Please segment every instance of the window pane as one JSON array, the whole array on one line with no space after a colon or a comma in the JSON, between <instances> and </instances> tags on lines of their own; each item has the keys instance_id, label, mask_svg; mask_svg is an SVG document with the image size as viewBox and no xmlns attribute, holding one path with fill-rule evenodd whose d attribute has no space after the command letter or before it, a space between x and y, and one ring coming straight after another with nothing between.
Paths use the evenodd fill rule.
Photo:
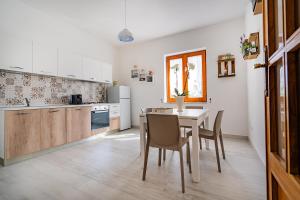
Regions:
<instances>
[{"instance_id":1,"label":"window pane","mask_svg":"<svg viewBox=\"0 0 300 200\"><path fill-rule=\"evenodd\" d=\"M172 59L174 60L170 60L170 94L172 98L174 97L175 93L175 89L176 87L181 94L183 90L182 88L183 86L182 75L182 59Z\"/></svg>"},{"instance_id":2,"label":"window pane","mask_svg":"<svg viewBox=\"0 0 300 200\"><path fill-rule=\"evenodd\" d=\"M284 72L284 68L282 64L282 62L279 62L276 67L277 87L276 85L277 95L277 109L278 129L278 153L282 159L286 160L286 145L285 140L286 142L286 138L285 121L286 123L285 116L285 85Z\"/></svg>"},{"instance_id":3,"label":"window pane","mask_svg":"<svg viewBox=\"0 0 300 200\"><path fill-rule=\"evenodd\" d=\"M282 0L276 0L275 3L275 5L277 13L275 15L275 26L276 36L275 34L276 40L276 47L277 49L281 47L283 44L283 4Z\"/></svg>"},{"instance_id":4,"label":"window pane","mask_svg":"<svg viewBox=\"0 0 300 200\"><path fill-rule=\"evenodd\" d=\"M190 69L189 77L188 82L188 96L191 98L199 98L203 96L202 85L202 56L191 56L193 57L188 57L188 67L190 63L191 64L196 67L194 69Z\"/></svg>"}]
</instances>

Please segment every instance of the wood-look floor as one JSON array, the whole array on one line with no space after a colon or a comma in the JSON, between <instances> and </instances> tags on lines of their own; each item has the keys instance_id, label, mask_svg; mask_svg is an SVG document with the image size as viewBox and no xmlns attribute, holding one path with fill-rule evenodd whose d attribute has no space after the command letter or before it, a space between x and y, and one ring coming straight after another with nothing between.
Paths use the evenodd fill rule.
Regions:
<instances>
[{"instance_id":1,"label":"wood-look floor","mask_svg":"<svg viewBox=\"0 0 300 200\"><path fill-rule=\"evenodd\" d=\"M222 173L218 173L213 144L210 145L211 150L202 150L200 154L201 163L200 183L192 183L190 174L188 172L188 168L185 164L186 194L181 194L179 159L178 153L167 151L167 161L161 167L157 166L158 150L150 149L149 161L146 181L142 182L142 162L139 156L139 137L137 129L131 129L118 134L94 138L79 144L28 160L5 167L0 168L0 200L7 200L44 200L51 199L60 200L64 199L77 200L101 199L108 200L130 199L135 200L145 199L150 200L178 199L225 200L261 200L266 199L265 186L265 169L251 145L246 140L225 138L224 142L226 154L226 160L221 160Z\"/></svg>"}]
</instances>

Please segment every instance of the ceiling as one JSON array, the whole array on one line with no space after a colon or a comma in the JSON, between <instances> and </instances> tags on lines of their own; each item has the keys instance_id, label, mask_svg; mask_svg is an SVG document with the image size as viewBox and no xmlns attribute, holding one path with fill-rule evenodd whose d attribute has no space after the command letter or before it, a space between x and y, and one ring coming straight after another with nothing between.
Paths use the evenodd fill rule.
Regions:
<instances>
[{"instance_id":1,"label":"ceiling","mask_svg":"<svg viewBox=\"0 0 300 200\"><path fill-rule=\"evenodd\" d=\"M243 16L247 0L127 0L127 27L132 32L136 42L144 41L178 33L197 28L224 21L238 17ZM24 3L34 8L42 11L51 16L65 20L72 24L93 34L101 36L116 45L121 45L117 37L118 33L124 28L124 0L20 0Z\"/></svg>"}]
</instances>

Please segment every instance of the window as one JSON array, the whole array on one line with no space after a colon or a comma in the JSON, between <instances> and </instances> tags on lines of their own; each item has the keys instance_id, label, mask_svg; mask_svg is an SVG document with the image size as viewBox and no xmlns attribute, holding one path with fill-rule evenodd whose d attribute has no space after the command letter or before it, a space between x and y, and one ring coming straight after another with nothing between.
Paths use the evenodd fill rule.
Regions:
<instances>
[{"instance_id":1,"label":"window","mask_svg":"<svg viewBox=\"0 0 300 200\"><path fill-rule=\"evenodd\" d=\"M176 94L175 89L177 89L179 93L185 92L186 96L185 97L185 102L207 102L206 77L206 50L202 50L198 51L180 54L168 56L166 58L166 86L167 102L176 102L174 97Z\"/></svg>"}]
</instances>

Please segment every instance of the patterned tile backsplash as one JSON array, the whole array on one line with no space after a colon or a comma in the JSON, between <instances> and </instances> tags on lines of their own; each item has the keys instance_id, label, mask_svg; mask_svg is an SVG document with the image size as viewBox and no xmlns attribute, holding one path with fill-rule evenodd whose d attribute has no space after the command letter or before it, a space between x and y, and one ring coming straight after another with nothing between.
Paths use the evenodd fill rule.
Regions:
<instances>
[{"instance_id":1,"label":"patterned tile backsplash","mask_svg":"<svg viewBox=\"0 0 300 200\"><path fill-rule=\"evenodd\" d=\"M82 94L83 102L105 102L106 98L106 84L89 82L85 81L75 80L66 79L58 77L53 77L23 73L16 73L4 71L0 70L0 105L10 105L25 104L24 98L28 98L32 105L55 104L68 104L70 95L75 94Z\"/></svg>"}]
</instances>

